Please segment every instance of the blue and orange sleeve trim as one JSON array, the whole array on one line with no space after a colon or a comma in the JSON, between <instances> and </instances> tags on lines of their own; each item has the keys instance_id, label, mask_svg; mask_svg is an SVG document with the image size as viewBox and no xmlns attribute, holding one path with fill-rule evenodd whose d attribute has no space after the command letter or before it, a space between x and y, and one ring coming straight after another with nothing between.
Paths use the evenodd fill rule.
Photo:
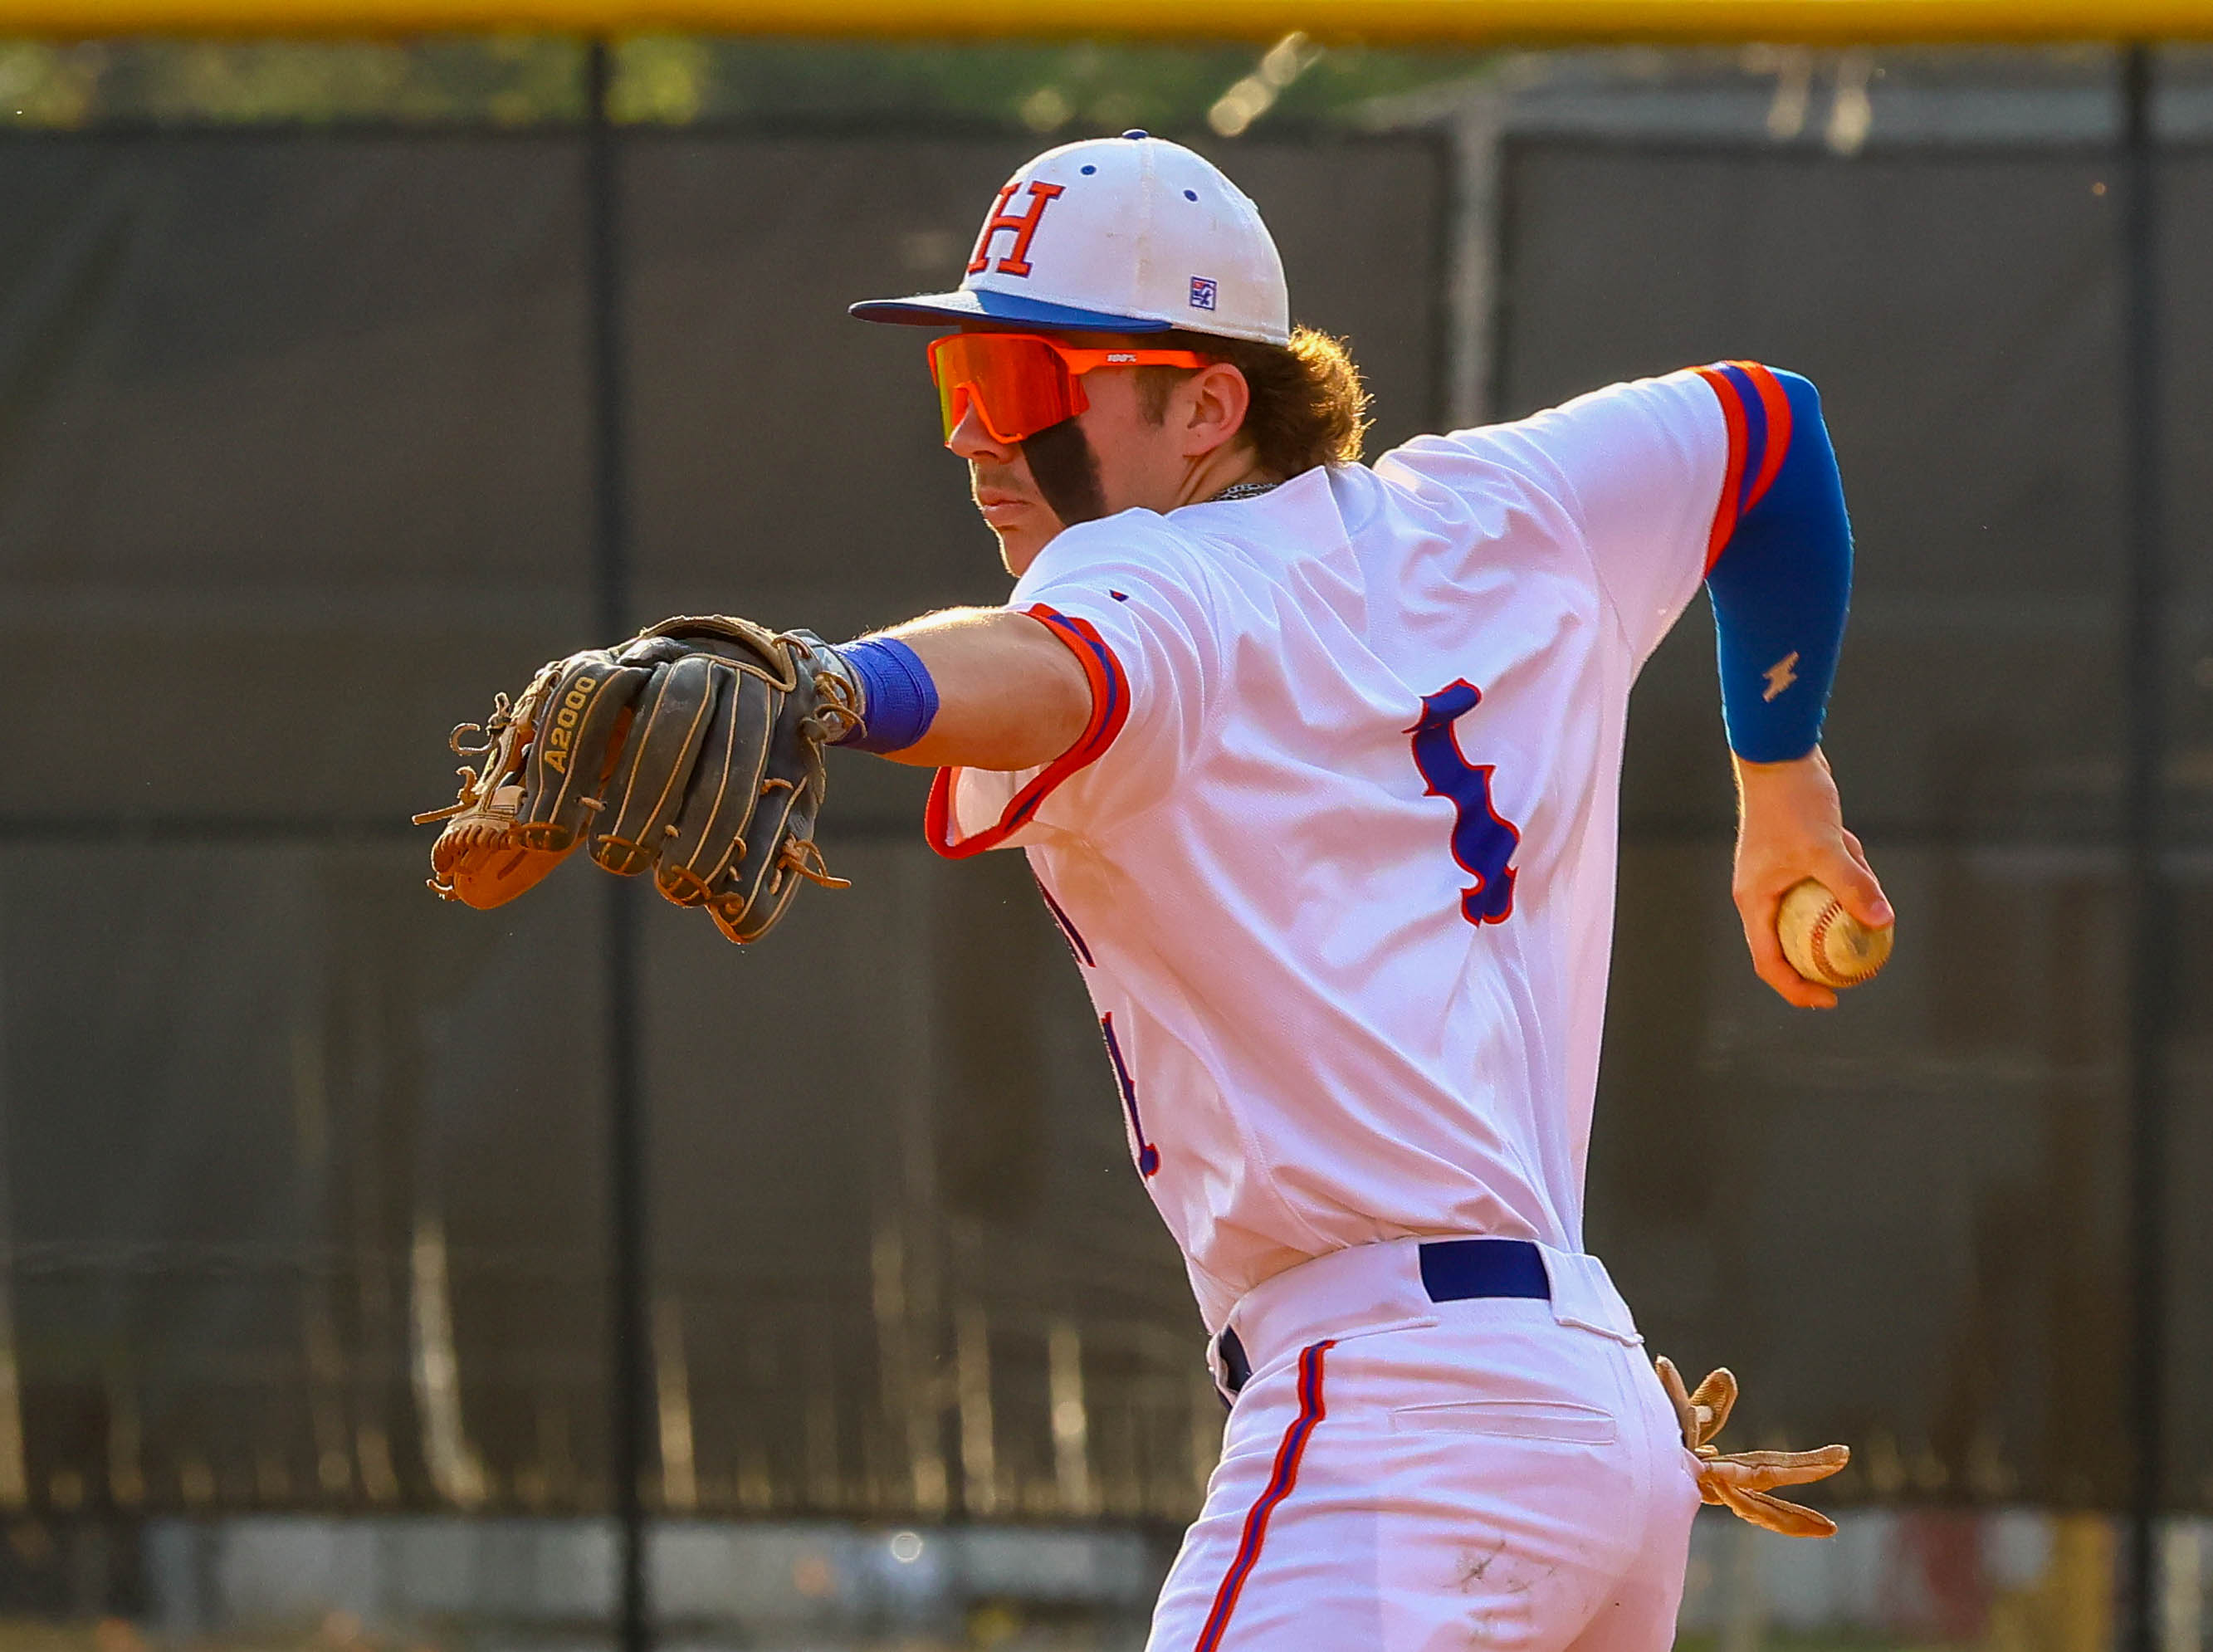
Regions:
<instances>
[{"instance_id":1,"label":"blue and orange sleeve trim","mask_svg":"<svg viewBox=\"0 0 2213 1652\"><path fill-rule=\"evenodd\" d=\"M1838 465L1814 386L1802 376L1747 362L1726 362L1695 369L1716 395L1728 433L1728 457L1706 548L1705 583L1715 615L1724 721L1733 751L1749 762L1778 762L1805 757L1819 742L1840 649L1851 583L1852 539Z\"/></svg>"},{"instance_id":2,"label":"blue and orange sleeve trim","mask_svg":"<svg viewBox=\"0 0 2213 1652\"><path fill-rule=\"evenodd\" d=\"M959 841L953 839L952 799L954 770L940 769L934 778L925 812L925 837L935 851L948 858L966 858L997 847L1029 822L1056 788L1104 755L1125 725L1131 705L1127 676L1112 647L1089 622L1039 603L1024 611L1044 623L1070 651L1085 671L1092 695L1092 711L1085 728L1074 745L1018 791L992 826Z\"/></svg>"},{"instance_id":3,"label":"blue and orange sleeve trim","mask_svg":"<svg viewBox=\"0 0 2213 1652\"><path fill-rule=\"evenodd\" d=\"M1728 464L1708 540L1705 571L1710 574L1729 542L1741 519L1762 503L1771 488L1791 443L1794 418L1787 392L1773 370L1754 362L1726 362L1696 369L1717 395L1728 431Z\"/></svg>"}]
</instances>

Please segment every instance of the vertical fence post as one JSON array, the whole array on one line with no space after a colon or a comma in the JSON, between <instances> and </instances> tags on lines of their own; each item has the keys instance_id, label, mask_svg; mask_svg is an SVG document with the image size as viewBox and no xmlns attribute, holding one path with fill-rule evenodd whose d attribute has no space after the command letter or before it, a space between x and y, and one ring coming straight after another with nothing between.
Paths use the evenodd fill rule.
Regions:
<instances>
[{"instance_id":1,"label":"vertical fence post","mask_svg":"<svg viewBox=\"0 0 2213 1652\"><path fill-rule=\"evenodd\" d=\"M643 1100L637 975L640 960L638 893L629 880L617 879L608 887L606 987L608 1079L608 1182L611 1263L610 1465L618 1557L617 1644L621 1652L649 1652L651 1638L641 1482L645 1463L649 1344ZM589 42L587 63L587 283L594 515L592 542L596 635L609 643L631 630L627 523L619 151L609 110L613 55L606 39Z\"/></svg>"},{"instance_id":2,"label":"vertical fence post","mask_svg":"<svg viewBox=\"0 0 2213 1652\"><path fill-rule=\"evenodd\" d=\"M2158 1637L2158 1531L2163 1488L2167 1290L2167 1056L2171 1029L2167 923L2161 861L2165 704L2162 460L2157 146L2153 124L2154 49L2140 41L2128 46L2122 60L2124 185L2120 222L2122 295L2121 432L2126 537L2126 595L2122 632L2127 759L2123 800L2128 995L2125 1052L2130 1128L2128 1259L2132 1330L2124 1405L2131 1462L2125 1551L2127 1621L2121 1643L2131 1652L2155 1652Z\"/></svg>"}]
</instances>

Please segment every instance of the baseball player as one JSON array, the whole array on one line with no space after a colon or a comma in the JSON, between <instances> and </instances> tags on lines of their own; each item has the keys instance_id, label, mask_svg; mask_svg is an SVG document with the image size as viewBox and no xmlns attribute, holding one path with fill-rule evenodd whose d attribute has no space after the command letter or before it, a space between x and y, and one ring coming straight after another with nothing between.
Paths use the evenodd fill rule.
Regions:
<instances>
[{"instance_id":1,"label":"baseball player","mask_svg":"<svg viewBox=\"0 0 2213 1652\"><path fill-rule=\"evenodd\" d=\"M1336 341L1291 325L1281 259L1253 204L1198 154L1138 132L1057 148L1021 167L992 201L959 290L855 305L866 320L926 325L943 430L1015 585L1004 607L939 613L839 647L725 619L667 620L625 647L557 661L492 720L434 857L435 887L477 905L504 900L584 837L611 870L654 867L662 892L750 940L820 865L808 834L822 788L805 735L938 768L924 826L944 856L1021 847L1089 987L1137 1172L1186 1257L1229 1414L1222 1459L1156 1608L1149 1652L1419 1652L1466 1647L1654 1652L1672 1642L1692 1516L1702 1497L1785 1533L1833 1529L1767 1490L1833 1472L1844 1451L1722 1456L1711 1443L1734 1395L1725 1372L1686 1395L1670 1365L1654 1366L1603 1265L1582 1248L1582 1204L1613 916L1619 771L1631 684L1702 582L1716 613L1722 710L1742 802L1734 892L1756 972L1792 1005L1834 1003L1782 956L1775 920L1785 889L1814 877L1870 928L1892 919L1817 745L1846 613L1851 543L1836 464L1811 384L1762 365L1731 363L1608 387L1518 423L1418 438L1363 466L1359 375Z\"/></svg>"},{"instance_id":2,"label":"baseball player","mask_svg":"<svg viewBox=\"0 0 2213 1652\"><path fill-rule=\"evenodd\" d=\"M1793 1005L1834 1003L1781 956L1775 911L1789 885L1816 877L1871 928L1892 920L1816 744L1845 618L1851 548L1837 466L1810 383L1742 363L1615 386L1516 424L1419 438L1362 467L1358 375L1333 341L1290 326L1282 263L1254 205L1196 153L1134 131L1040 155L997 192L958 291L855 305L863 319L950 327L928 348L946 436L1016 585L1004 607L936 613L841 650L863 677L867 747L938 768L925 829L943 855L1023 847L1094 997L1137 1171L1185 1253L1231 1410L1223 1456L1157 1607L1150 1652L1467 1647L1661 1649L1672 1641L1692 1510L1759 1466L1695 1456L1619 1294L1582 1242L1584 1166L1596 1078L1615 878L1619 776L1630 686L1702 582L1717 615L1723 709L1743 802L1734 892L1755 970ZM1764 1485L1834 1471L1836 1452L1810 1454Z\"/></svg>"}]
</instances>

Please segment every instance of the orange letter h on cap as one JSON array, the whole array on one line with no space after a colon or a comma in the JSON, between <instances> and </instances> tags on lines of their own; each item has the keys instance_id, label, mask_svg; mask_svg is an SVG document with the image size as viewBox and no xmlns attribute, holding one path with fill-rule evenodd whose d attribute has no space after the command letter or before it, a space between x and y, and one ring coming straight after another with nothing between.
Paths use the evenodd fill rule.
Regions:
<instances>
[{"instance_id":1,"label":"orange letter h on cap","mask_svg":"<svg viewBox=\"0 0 2213 1652\"><path fill-rule=\"evenodd\" d=\"M1033 271L1027 255L1049 202L1064 192L1063 186L1033 180L1027 185L1031 199L1026 213L1009 213L1007 208L1019 185L1010 181L999 192L966 270L969 275L983 271L991 261L991 241L1002 231L1013 233L1015 238L1009 252L997 261L996 272L1027 278Z\"/></svg>"}]
</instances>

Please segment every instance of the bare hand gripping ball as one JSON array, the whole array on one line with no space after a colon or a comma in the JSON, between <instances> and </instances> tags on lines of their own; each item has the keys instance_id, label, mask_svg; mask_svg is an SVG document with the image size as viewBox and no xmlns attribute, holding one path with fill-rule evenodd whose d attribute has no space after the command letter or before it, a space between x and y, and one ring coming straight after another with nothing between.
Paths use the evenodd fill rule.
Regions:
<instances>
[{"instance_id":1,"label":"bare hand gripping ball","mask_svg":"<svg viewBox=\"0 0 2213 1652\"><path fill-rule=\"evenodd\" d=\"M826 786L821 749L857 722L861 701L850 674L834 652L805 632L776 633L735 617L711 616L665 619L614 649L589 649L545 665L515 701L501 694L487 722L457 727L450 743L465 759L458 802L415 820L446 822L432 850L430 887L442 898L489 910L523 894L582 844L602 868L626 876L652 869L659 892L675 905L704 906L726 937L742 943L759 937L780 917L802 880L844 887L826 872L813 835Z\"/></svg>"},{"instance_id":2,"label":"bare hand gripping ball","mask_svg":"<svg viewBox=\"0 0 2213 1652\"><path fill-rule=\"evenodd\" d=\"M1882 968L1891 952L1895 925L1870 930L1857 923L1826 887L1810 878L1800 881L1784 894L1778 911L1777 932L1785 955L1794 970L1807 980L1837 989L1850 988L1872 978Z\"/></svg>"}]
</instances>

